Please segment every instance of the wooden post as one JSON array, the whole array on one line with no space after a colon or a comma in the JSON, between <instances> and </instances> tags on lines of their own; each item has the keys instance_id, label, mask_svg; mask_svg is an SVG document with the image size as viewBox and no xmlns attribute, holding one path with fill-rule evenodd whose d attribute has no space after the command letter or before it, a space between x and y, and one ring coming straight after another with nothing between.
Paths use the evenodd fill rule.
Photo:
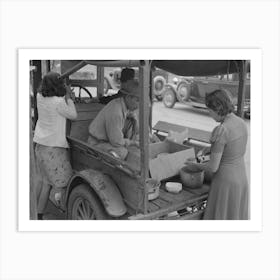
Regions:
<instances>
[{"instance_id":1,"label":"wooden post","mask_svg":"<svg viewBox=\"0 0 280 280\"><path fill-rule=\"evenodd\" d=\"M141 162L141 185L144 186L144 214L146 214L148 209L148 190L146 186L146 179L148 178L149 166L149 141L148 143L149 135L149 107L150 99L149 94L150 66L147 60L144 65L140 67L139 71L140 91L140 103L139 108L140 116L139 114L140 126L140 140Z\"/></svg>"},{"instance_id":2,"label":"wooden post","mask_svg":"<svg viewBox=\"0 0 280 280\"><path fill-rule=\"evenodd\" d=\"M102 66L96 66L97 68L97 72L96 70L97 76L97 78L96 76L98 82L97 85L98 83L97 92L97 97L99 98L103 96L104 94L104 67Z\"/></svg>"},{"instance_id":3,"label":"wooden post","mask_svg":"<svg viewBox=\"0 0 280 280\"><path fill-rule=\"evenodd\" d=\"M35 66L35 69L29 72L30 74L30 96L33 91L33 98L34 120L34 124L32 120L32 115L31 106L29 106L30 115L29 132L30 132L29 141L30 163L29 161L30 169L30 184L29 189L30 201L29 199L30 205L29 213L30 215L30 219L33 220L37 219L37 189L40 182L40 178L39 178L36 166L34 150L33 141L33 130L38 117L36 102L37 91L39 84L41 80L41 61L31 61L30 66Z\"/></svg>"},{"instance_id":4,"label":"wooden post","mask_svg":"<svg viewBox=\"0 0 280 280\"><path fill-rule=\"evenodd\" d=\"M31 78L31 83L33 94L33 102L32 106L34 110L34 123L31 125L33 126L32 128L34 129L38 118L37 103L37 92L42 79L42 74L41 61L39 60L33 60L32 62L31 60L31 65L36 67L36 68L31 74L30 72Z\"/></svg>"},{"instance_id":5,"label":"wooden post","mask_svg":"<svg viewBox=\"0 0 280 280\"><path fill-rule=\"evenodd\" d=\"M43 60L41 61L42 67L42 72L43 76L49 72L50 70L50 61L48 60Z\"/></svg>"},{"instance_id":6,"label":"wooden post","mask_svg":"<svg viewBox=\"0 0 280 280\"><path fill-rule=\"evenodd\" d=\"M248 61L242 61L239 73L239 80L238 97L238 102L237 115L243 118L244 110L245 91L246 81L246 76Z\"/></svg>"},{"instance_id":7,"label":"wooden post","mask_svg":"<svg viewBox=\"0 0 280 280\"><path fill-rule=\"evenodd\" d=\"M30 146L29 144L30 152L30 200L30 219L33 220L37 219L37 193L38 185L40 182L39 175L38 177L36 166L34 151L33 140L33 135L31 127L32 127L32 121L30 116Z\"/></svg>"},{"instance_id":8,"label":"wooden post","mask_svg":"<svg viewBox=\"0 0 280 280\"><path fill-rule=\"evenodd\" d=\"M149 116L149 131L152 132L152 118L153 102L153 74L152 69L150 69L150 73L149 90L150 105Z\"/></svg>"}]
</instances>

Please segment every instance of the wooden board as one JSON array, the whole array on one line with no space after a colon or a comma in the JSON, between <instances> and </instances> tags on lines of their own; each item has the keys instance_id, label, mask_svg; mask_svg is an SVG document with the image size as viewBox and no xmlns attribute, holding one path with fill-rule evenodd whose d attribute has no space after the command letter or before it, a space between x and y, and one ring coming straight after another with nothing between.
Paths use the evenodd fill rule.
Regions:
<instances>
[{"instance_id":1,"label":"wooden board","mask_svg":"<svg viewBox=\"0 0 280 280\"><path fill-rule=\"evenodd\" d=\"M198 129L184 126L179 125L166 122L162 121L158 121L154 127L152 128L157 132L161 132L168 133L171 131L178 132L182 132L188 129L188 139L192 139L204 142L209 143L211 134L211 132Z\"/></svg>"}]
</instances>

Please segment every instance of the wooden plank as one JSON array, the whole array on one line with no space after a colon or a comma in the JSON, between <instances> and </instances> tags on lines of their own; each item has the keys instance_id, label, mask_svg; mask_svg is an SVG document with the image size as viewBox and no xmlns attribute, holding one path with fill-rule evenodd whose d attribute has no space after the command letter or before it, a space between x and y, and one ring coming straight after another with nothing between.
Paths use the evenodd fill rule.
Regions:
<instances>
[{"instance_id":1,"label":"wooden plank","mask_svg":"<svg viewBox=\"0 0 280 280\"><path fill-rule=\"evenodd\" d=\"M169 191L163 190L161 188L160 192L160 196L167 201L171 202L171 203L184 201L190 199L188 198L192 198L194 195L187 192L183 189L180 193L176 194L168 192Z\"/></svg>"},{"instance_id":2,"label":"wooden plank","mask_svg":"<svg viewBox=\"0 0 280 280\"><path fill-rule=\"evenodd\" d=\"M33 143L32 138L33 140L32 125L32 121L30 116L30 118L30 166L30 214L30 219L33 220L37 219L37 189L38 185L40 182L39 173L38 175L35 159Z\"/></svg>"},{"instance_id":3,"label":"wooden plank","mask_svg":"<svg viewBox=\"0 0 280 280\"><path fill-rule=\"evenodd\" d=\"M159 210L160 209L160 205L159 207L155 202L154 204L154 199L153 201L149 201L148 206L148 213L151 213Z\"/></svg>"},{"instance_id":4,"label":"wooden plank","mask_svg":"<svg viewBox=\"0 0 280 280\"><path fill-rule=\"evenodd\" d=\"M89 104L83 103L77 103L75 104L76 110L79 112L77 113L86 112L99 111L106 105L97 102L95 103L87 103Z\"/></svg>"},{"instance_id":5,"label":"wooden plank","mask_svg":"<svg viewBox=\"0 0 280 280\"><path fill-rule=\"evenodd\" d=\"M104 67L100 66L97 66L97 83L98 81L97 90L97 97L99 98L103 96L104 94Z\"/></svg>"},{"instance_id":6,"label":"wooden plank","mask_svg":"<svg viewBox=\"0 0 280 280\"><path fill-rule=\"evenodd\" d=\"M159 210L151 213L145 214L139 214L132 216L129 217L129 219L134 220L146 220L155 219L168 214L169 213L186 207L193 204L204 200L207 198L207 194L199 196L197 196L187 201L183 201L179 203L175 203L170 206L170 207L162 209Z\"/></svg>"},{"instance_id":7,"label":"wooden plank","mask_svg":"<svg viewBox=\"0 0 280 280\"><path fill-rule=\"evenodd\" d=\"M194 200L198 198L199 197L206 199L209 191L209 185L205 184L200 188L196 189L187 189L183 188L183 189L180 193L176 194L170 193L163 189L160 189L160 191L159 198L149 202L149 212L151 215L153 211L166 211L164 210L175 206L176 210L180 208L176 208L176 205L182 205L182 203L186 205L186 206L192 204Z\"/></svg>"},{"instance_id":8,"label":"wooden plank","mask_svg":"<svg viewBox=\"0 0 280 280\"><path fill-rule=\"evenodd\" d=\"M97 80L81 79L71 79L69 80L70 84L70 85L75 84L75 85L79 85L79 84L85 87L96 87L98 86L98 82Z\"/></svg>"},{"instance_id":9,"label":"wooden plank","mask_svg":"<svg viewBox=\"0 0 280 280\"><path fill-rule=\"evenodd\" d=\"M172 205L172 201L166 200L160 195L158 198L153 201L153 204L157 206L159 210L160 209L164 209L167 208Z\"/></svg>"},{"instance_id":10,"label":"wooden plank","mask_svg":"<svg viewBox=\"0 0 280 280\"><path fill-rule=\"evenodd\" d=\"M143 61L139 60L86 60L85 62L88 64L97 65L95 66L113 67L130 67L128 68L135 67L140 67L138 66L142 65Z\"/></svg>"},{"instance_id":11,"label":"wooden plank","mask_svg":"<svg viewBox=\"0 0 280 280\"><path fill-rule=\"evenodd\" d=\"M209 143L211 134L211 132L198 129L190 127L183 126L166 122L162 121L158 121L154 127L152 128L157 132L161 132L168 133L171 131L178 132L180 133L188 129L188 139L192 139L204 142Z\"/></svg>"},{"instance_id":12,"label":"wooden plank","mask_svg":"<svg viewBox=\"0 0 280 280\"><path fill-rule=\"evenodd\" d=\"M179 125L166 122L162 121L158 121L154 127L153 128L154 130L159 131L165 132L168 133L169 131L182 132L187 128L184 126Z\"/></svg>"}]
</instances>

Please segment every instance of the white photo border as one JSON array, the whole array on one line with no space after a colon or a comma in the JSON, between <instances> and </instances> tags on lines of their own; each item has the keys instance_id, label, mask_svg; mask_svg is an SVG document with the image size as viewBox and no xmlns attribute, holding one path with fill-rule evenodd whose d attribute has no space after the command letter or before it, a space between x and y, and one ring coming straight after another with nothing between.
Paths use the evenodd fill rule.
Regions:
<instances>
[{"instance_id":1,"label":"white photo border","mask_svg":"<svg viewBox=\"0 0 280 280\"><path fill-rule=\"evenodd\" d=\"M154 231L158 232L165 231L262 231L262 157L260 151L262 144L262 50L260 49L179 49L174 49L18 49L18 105L18 149L18 231L110 231L114 232L119 231L139 231ZM206 60L221 60L225 59L244 60L251 60L251 92L255 93L251 101L251 157L250 162L251 172L250 189L250 220L242 221L195 221L191 220L183 221L170 220L128 221L119 220L113 221L67 221L69 220L44 221L30 220L29 203L29 183L30 179L29 172L29 159L29 98L26 96L29 92L29 60L78 60L83 59L87 60L116 59L120 60L125 59L158 59L193 60L197 59Z\"/></svg>"}]
</instances>

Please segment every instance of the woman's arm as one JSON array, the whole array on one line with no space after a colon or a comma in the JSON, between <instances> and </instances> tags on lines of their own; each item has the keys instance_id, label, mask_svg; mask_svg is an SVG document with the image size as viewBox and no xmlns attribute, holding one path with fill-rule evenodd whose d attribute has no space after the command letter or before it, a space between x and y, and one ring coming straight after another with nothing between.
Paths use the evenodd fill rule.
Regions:
<instances>
[{"instance_id":1,"label":"woman's arm","mask_svg":"<svg viewBox=\"0 0 280 280\"><path fill-rule=\"evenodd\" d=\"M73 101L75 97L75 95L72 91L70 87L71 86L66 86L66 93L65 97L59 104L57 108L59 114L63 116L68 119L72 120L77 118L77 112Z\"/></svg>"},{"instance_id":2,"label":"woman's arm","mask_svg":"<svg viewBox=\"0 0 280 280\"><path fill-rule=\"evenodd\" d=\"M58 104L57 109L58 113L64 117L68 119L72 120L77 118L77 112L73 101L70 99L67 100L67 105L66 102L64 99Z\"/></svg>"},{"instance_id":3,"label":"woman's arm","mask_svg":"<svg viewBox=\"0 0 280 280\"><path fill-rule=\"evenodd\" d=\"M209 161L204 163L199 163L191 161L189 161L185 162L185 164L190 166L194 166L200 169L201 170L208 171L213 173L217 172L217 171L219 167L222 156L222 153L211 153Z\"/></svg>"}]
</instances>

